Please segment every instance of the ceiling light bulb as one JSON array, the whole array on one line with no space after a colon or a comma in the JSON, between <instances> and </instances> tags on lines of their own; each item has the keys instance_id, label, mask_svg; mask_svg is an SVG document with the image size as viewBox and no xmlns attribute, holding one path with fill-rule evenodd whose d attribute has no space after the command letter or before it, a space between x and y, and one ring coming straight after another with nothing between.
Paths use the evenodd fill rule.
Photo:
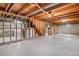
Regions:
<instances>
[{"instance_id":1,"label":"ceiling light bulb","mask_svg":"<svg viewBox=\"0 0 79 59\"><path fill-rule=\"evenodd\" d=\"M62 22L65 22L65 20L62 20Z\"/></svg>"}]
</instances>

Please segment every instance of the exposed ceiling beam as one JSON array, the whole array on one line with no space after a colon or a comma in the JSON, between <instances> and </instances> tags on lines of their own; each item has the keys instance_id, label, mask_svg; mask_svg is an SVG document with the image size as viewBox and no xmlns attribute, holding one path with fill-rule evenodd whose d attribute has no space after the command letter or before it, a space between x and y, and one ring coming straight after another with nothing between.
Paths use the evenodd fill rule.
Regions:
<instances>
[{"instance_id":1,"label":"exposed ceiling beam","mask_svg":"<svg viewBox=\"0 0 79 59\"><path fill-rule=\"evenodd\" d=\"M71 3L67 4L59 8L57 8L53 10L51 11L55 13L61 12L65 10L67 10L75 7L76 4L74 3Z\"/></svg>"},{"instance_id":2,"label":"exposed ceiling beam","mask_svg":"<svg viewBox=\"0 0 79 59\"><path fill-rule=\"evenodd\" d=\"M6 13L9 8L11 4L9 2L5 10Z\"/></svg>"},{"instance_id":3,"label":"exposed ceiling beam","mask_svg":"<svg viewBox=\"0 0 79 59\"><path fill-rule=\"evenodd\" d=\"M60 3L52 3L48 5L47 6L42 8L43 10L54 6ZM25 16L30 16L37 13L41 11L41 9L40 9L36 11Z\"/></svg>"},{"instance_id":4,"label":"exposed ceiling beam","mask_svg":"<svg viewBox=\"0 0 79 59\"><path fill-rule=\"evenodd\" d=\"M79 15L79 11L75 11L77 12L73 12L65 14L64 14L57 16L54 17L60 17L61 18L62 17L73 16L71 15L75 16L73 15Z\"/></svg>"},{"instance_id":5,"label":"exposed ceiling beam","mask_svg":"<svg viewBox=\"0 0 79 59\"><path fill-rule=\"evenodd\" d=\"M61 12L57 12L57 13L55 13L55 10L59 8L53 9L54 10L54 12L51 12L51 14L52 16L51 17L54 17L54 16L64 15L64 14L73 13L73 12L77 12L79 9L78 5L75 5L75 4L68 4L64 6L68 6L68 7L65 7L63 6L64 8L63 8L65 10L61 11L61 9L57 11L61 11ZM35 16L35 17L40 19L41 18L41 19L44 18L44 17L46 14L44 15L44 14L42 14L43 17L41 17L41 14ZM46 18L50 18L50 17L46 16ZM55 15L53 16L53 14ZM69 7L69 6L71 6ZM74 6L72 7L72 6ZM60 8L62 8L60 7ZM73 8L73 7L75 7ZM66 9L66 10L65 9ZM57 15L58 14L58 15Z\"/></svg>"},{"instance_id":6,"label":"exposed ceiling beam","mask_svg":"<svg viewBox=\"0 0 79 59\"><path fill-rule=\"evenodd\" d=\"M24 10L30 5L32 4L27 4L27 3L23 5L21 9L16 13L19 14Z\"/></svg>"},{"instance_id":7,"label":"exposed ceiling beam","mask_svg":"<svg viewBox=\"0 0 79 59\"><path fill-rule=\"evenodd\" d=\"M20 14L25 10L35 4L28 4L27 6L27 4L24 6L23 7L18 14Z\"/></svg>"},{"instance_id":8,"label":"exposed ceiling beam","mask_svg":"<svg viewBox=\"0 0 79 59\"><path fill-rule=\"evenodd\" d=\"M38 5L40 4L36 3L36 6L41 9L42 12L46 12Z\"/></svg>"},{"instance_id":9,"label":"exposed ceiling beam","mask_svg":"<svg viewBox=\"0 0 79 59\"><path fill-rule=\"evenodd\" d=\"M42 12L46 13L50 18L51 15L50 14L40 7L38 3L35 4L40 8Z\"/></svg>"},{"instance_id":10,"label":"exposed ceiling beam","mask_svg":"<svg viewBox=\"0 0 79 59\"><path fill-rule=\"evenodd\" d=\"M17 15L13 13L8 12L0 11L0 14L5 14L14 16L24 18L29 18L24 16L18 15Z\"/></svg>"},{"instance_id":11,"label":"exposed ceiling beam","mask_svg":"<svg viewBox=\"0 0 79 59\"><path fill-rule=\"evenodd\" d=\"M14 3L13 3L8 11L9 13L11 11L14 6Z\"/></svg>"},{"instance_id":12,"label":"exposed ceiling beam","mask_svg":"<svg viewBox=\"0 0 79 59\"><path fill-rule=\"evenodd\" d=\"M77 16L78 18L79 14L79 11L75 12L74 12L61 15L52 17L48 17L40 20L45 20L43 19L48 20L46 19L50 20L48 19L52 20L56 18L60 19L61 18L66 18L71 16L75 16L73 17Z\"/></svg>"}]
</instances>

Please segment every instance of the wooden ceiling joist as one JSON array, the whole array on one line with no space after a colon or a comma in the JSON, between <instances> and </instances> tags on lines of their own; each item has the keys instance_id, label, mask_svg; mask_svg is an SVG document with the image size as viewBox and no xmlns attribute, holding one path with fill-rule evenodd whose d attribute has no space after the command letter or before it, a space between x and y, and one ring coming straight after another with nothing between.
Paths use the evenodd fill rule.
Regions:
<instances>
[{"instance_id":1,"label":"wooden ceiling joist","mask_svg":"<svg viewBox=\"0 0 79 59\"><path fill-rule=\"evenodd\" d=\"M77 15L79 15L79 11L78 11L76 12L75 12L64 14L63 15L55 16L56 18L59 17L64 17L62 18L66 17L74 15L72 16Z\"/></svg>"},{"instance_id":2,"label":"wooden ceiling joist","mask_svg":"<svg viewBox=\"0 0 79 59\"><path fill-rule=\"evenodd\" d=\"M73 12L77 12L79 9L78 5L75 5L75 4L68 4L68 6L72 7L72 8L69 9L69 8L67 9L67 7L66 8L63 8L64 10L63 12L65 12L65 13L63 13L61 12L63 14L57 15L57 18L58 16L62 17L62 15L64 16L64 14L68 14L69 15L68 13L70 13L71 14L72 13L73 14ZM37 15L32 17L38 18L37 19L46 19L44 17L48 18L49 19L50 17L45 16L46 14L45 15L44 14ZM51 16L51 17L55 17L56 16L56 14L58 14L58 13L54 13L54 15ZM74 5L74 9L72 5ZM50 13L53 14L53 12ZM60 8L62 8L60 7ZM66 9L66 10L65 9ZM60 12L59 12L60 13ZM43 17L42 17L43 16Z\"/></svg>"},{"instance_id":3,"label":"wooden ceiling joist","mask_svg":"<svg viewBox=\"0 0 79 59\"><path fill-rule=\"evenodd\" d=\"M11 4L9 3L6 8L5 11L6 13L9 8Z\"/></svg>"},{"instance_id":4,"label":"wooden ceiling joist","mask_svg":"<svg viewBox=\"0 0 79 59\"><path fill-rule=\"evenodd\" d=\"M9 12L0 11L0 14L5 14L14 16L23 18L27 18L27 17L19 15L14 14Z\"/></svg>"},{"instance_id":5,"label":"wooden ceiling joist","mask_svg":"<svg viewBox=\"0 0 79 59\"><path fill-rule=\"evenodd\" d=\"M8 12L10 12L14 6L14 2L9 9Z\"/></svg>"},{"instance_id":6,"label":"wooden ceiling joist","mask_svg":"<svg viewBox=\"0 0 79 59\"><path fill-rule=\"evenodd\" d=\"M54 19L58 21L58 18L60 21L60 18L79 18L78 14L79 16L79 10L78 12L79 8L79 4L77 3L67 3L63 4L59 3L47 3L49 4L41 3L19 3L21 4L17 3L10 3L6 4L8 3L4 4L5 3L1 4L0 5L0 13L2 13L6 15L10 15L23 18L29 18L27 19L34 18L40 20L40 19L48 22L49 21L50 22L54 20L52 19ZM51 22L53 23L55 22ZM75 12L77 13L74 13ZM71 14L68 14L69 13Z\"/></svg>"},{"instance_id":7,"label":"wooden ceiling joist","mask_svg":"<svg viewBox=\"0 0 79 59\"><path fill-rule=\"evenodd\" d=\"M40 4L36 3L36 6L41 9L42 12L46 12L38 5Z\"/></svg>"},{"instance_id":8,"label":"wooden ceiling joist","mask_svg":"<svg viewBox=\"0 0 79 59\"><path fill-rule=\"evenodd\" d=\"M48 5L47 6L42 8L42 9L46 9L54 6L60 3L54 4L52 3ZM36 11L25 16L30 16L37 13L41 11L41 9L40 9Z\"/></svg>"},{"instance_id":9,"label":"wooden ceiling joist","mask_svg":"<svg viewBox=\"0 0 79 59\"><path fill-rule=\"evenodd\" d=\"M40 8L42 12L47 13L47 14L50 18L51 15L43 9L36 3L36 5Z\"/></svg>"},{"instance_id":10,"label":"wooden ceiling joist","mask_svg":"<svg viewBox=\"0 0 79 59\"><path fill-rule=\"evenodd\" d=\"M53 22L53 19L58 19L63 18L74 17L78 17L79 15L79 11L71 13L69 13L57 16L46 18L42 19L40 20L44 20L44 19L47 20L52 20Z\"/></svg>"},{"instance_id":11,"label":"wooden ceiling joist","mask_svg":"<svg viewBox=\"0 0 79 59\"><path fill-rule=\"evenodd\" d=\"M30 7L28 6L32 4L26 4L28 3L24 4L22 8L16 13L19 14L23 11L28 7Z\"/></svg>"},{"instance_id":12,"label":"wooden ceiling joist","mask_svg":"<svg viewBox=\"0 0 79 59\"><path fill-rule=\"evenodd\" d=\"M29 6L22 9L18 14L20 14L25 11L28 12L28 10L29 10L35 6L37 5L33 4L30 4Z\"/></svg>"}]
</instances>

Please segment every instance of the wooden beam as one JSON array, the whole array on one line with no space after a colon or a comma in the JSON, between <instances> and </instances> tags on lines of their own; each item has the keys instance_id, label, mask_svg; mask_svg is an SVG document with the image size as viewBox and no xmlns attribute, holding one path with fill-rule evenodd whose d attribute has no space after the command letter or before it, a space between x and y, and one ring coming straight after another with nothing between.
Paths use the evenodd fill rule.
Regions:
<instances>
[{"instance_id":1,"label":"wooden beam","mask_svg":"<svg viewBox=\"0 0 79 59\"><path fill-rule=\"evenodd\" d=\"M55 18L59 18L64 17L62 18L67 17L77 15L79 15L79 11L75 11L77 12L73 12L60 15L56 16L55 17ZM51 18L53 18L52 16Z\"/></svg>"},{"instance_id":2,"label":"wooden beam","mask_svg":"<svg viewBox=\"0 0 79 59\"><path fill-rule=\"evenodd\" d=\"M65 10L67 10L73 8L74 8L76 3L70 3L68 4L67 4L59 8L54 9L53 8L52 13L56 13L61 12Z\"/></svg>"},{"instance_id":3,"label":"wooden beam","mask_svg":"<svg viewBox=\"0 0 79 59\"><path fill-rule=\"evenodd\" d=\"M13 3L8 12L10 12L14 6L14 3Z\"/></svg>"},{"instance_id":4,"label":"wooden beam","mask_svg":"<svg viewBox=\"0 0 79 59\"><path fill-rule=\"evenodd\" d=\"M45 12L39 5L38 3L35 3L37 7L41 9L42 12Z\"/></svg>"},{"instance_id":5,"label":"wooden beam","mask_svg":"<svg viewBox=\"0 0 79 59\"><path fill-rule=\"evenodd\" d=\"M29 5L25 4L17 14L18 14L22 13L25 9L31 6L31 4L27 4Z\"/></svg>"},{"instance_id":6,"label":"wooden beam","mask_svg":"<svg viewBox=\"0 0 79 59\"><path fill-rule=\"evenodd\" d=\"M27 18L29 17L19 15L12 13L8 12L0 11L1 15L2 13L5 14L10 15L23 18Z\"/></svg>"},{"instance_id":7,"label":"wooden beam","mask_svg":"<svg viewBox=\"0 0 79 59\"><path fill-rule=\"evenodd\" d=\"M42 8L42 9L46 9L54 6L60 3L54 4L50 3L52 4L47 5L47 6ZM30 16L37 13L41 11L41 9L40 9L36 11L25 16Z\"/></svg>"},{"instance_id":8,"label":"wooden beam","mask_svg":"<svg viewBox=\"0 0 79 59\"><path fill-rule=\"evenodd\" d=\"M44 18L40 20L52 20L53 21L59 19L60 20L62 18L78 18L79 16L79 11L71 13L69 13L57 16Z\"/></svg>"},{"instance_id":9,"label":"wooden beam","mask_svg":"<svg viewBox=\"0 0 79 59\"><path fill-rule=\"evenodd\" d=\"M63 8L63 9L67 9L62 11L60 10L62 12L57 12L56 14L54 10L54 16L52 14L53 14L53 12L51 14L52 15L51 18L54 18L55 17L55 18L62 17L62 16L64 17L65 14L66 16L69 15L69 12L71 14L75 12L78 14L79 12L78 10L79 10L79 8L78 5L75 5L75 4L68 4L68 5L66 5L66 7ZM45 15L42 14L43 17L41 17L41 15L38 16L37 14L36 18L43 19ZM67 8L67 6L70 6L71 8ZM46 16L46 18L50 18L50 17L48 17ZM73 7L75 7L73 8ZM75 6L74 5L75 5ZM61 8L61 7L60 8ZM58 9L58 8L57 8ZM56 9L55 9L56 10ZM78 13L77 12L78 12ZM56 17L57 16L57 17Z\"/></svg>"},{"instance_id":10,"label":"wooden beam","mask_svg":"<svg viewBox=\"0 0 79 59\"><path fill-rule=\"evenodd\" d=\"M11 4L9 2L5 10L6 13L9 8Z\"/></svg>"},{"instance_id":11,"label":"wooden beam","mask_svg":"<svg viewBox=\"0 0 79 59\"><path fill-rule=\"evenodd\" d=\"M40 7L38 3L35 4L40 8L42 12L46 13L50 18L51 16L51 15L43 9Z\"/></svg>"},{"instance_id":12,"label":"wooden beam","mask_svg":"<svg viewBox=\"0 0 79 59\"><path fill-rule=\"evenodd\" d=\"M31 4L27 4L27 3L23 5L21 9L17 12L17 14L21 14L19 13L21 12L29 6Z\"/></svg>"}]
</instances>

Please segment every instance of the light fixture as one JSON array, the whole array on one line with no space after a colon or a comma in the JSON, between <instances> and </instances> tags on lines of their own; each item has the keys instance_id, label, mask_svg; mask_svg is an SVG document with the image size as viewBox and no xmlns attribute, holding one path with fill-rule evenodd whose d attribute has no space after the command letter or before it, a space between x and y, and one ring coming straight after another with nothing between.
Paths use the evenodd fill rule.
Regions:
<instances>
[{"instance_id":1,"label":"light fixture","mask_svg":"<svg viewBox=\"0 0 79 59\"><path fill-rule=\"evenodd\" d=\"M62 22L65 22L65 20L62 20Z\"/></svg>"},{"instance_id":2,"label":"light fixture","mask_svg":"<svg viewBox=\"0 0 79 59\"><path fill-rule=\"evenodd\" d=\"M63 18L61 18L61 22L65 22L67 21Z\"/></svg>"}]
</instances>

